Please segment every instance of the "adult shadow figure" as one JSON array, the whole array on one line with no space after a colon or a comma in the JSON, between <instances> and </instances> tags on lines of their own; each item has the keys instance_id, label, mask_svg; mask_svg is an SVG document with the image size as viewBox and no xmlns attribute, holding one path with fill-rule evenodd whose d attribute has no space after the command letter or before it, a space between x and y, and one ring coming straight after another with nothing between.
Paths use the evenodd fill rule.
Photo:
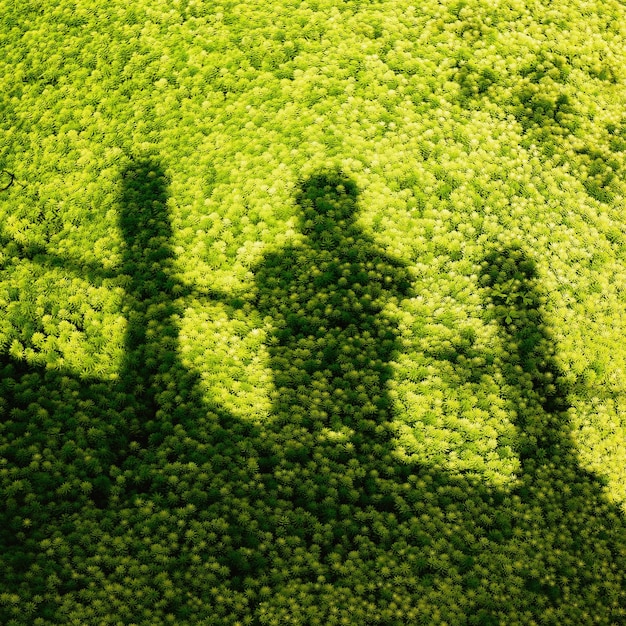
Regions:
<instances>
[{"instance_id":1,"label":"adult shadow figure","mask_svg":"<svg viewBox=\"0 0 626 626\"><path fill-rule=\"evenodd\" d=\"M43 437L45 428L28 428L24 420L34 419L38 409L45 426L61 427L58 439L72 441L72 447L82 448L93 460L102 458L104 464L119 463L131 453L131 448L146 447L150 431L159 410L170 414L158 396L162 373L168 370L178 389L194 389L195 383L176 362L178 330L175 321L181 312L178 298L190 293L189 289L178 284L172 270L171 228L167 211L167 180L159 165L151 160L131 160L131 164L122 171L118 226L122 235L122 265L114 270L49 253L42 245L18 245L3 235L2 242L17 249L17 258L47 269L57 269L72 276L77 275L102 288L104 279L120 278L125 286L122 309L126 322L123 359L115 382L77 373L52 363L48 366L34 365L6 354L1 355L6 415L16 418L9 423L20 431L26 430L38 441ZM31 331L45 331L40 320L34 317L23 322ZM91 496L97 506L103 506L109 490L97 490ZM82 315L78 313L71 318L75 330L84 331ZM28 440L20 443L29 446Z\"/></svg>"},{"instance_id":2,"label":"adult shadow figure","mask_svg":"<svg viewBox=\"0 0 626 626\"><path fill-rule=\"evenodd\" d=\"M125 287L121 310L126 320L123 358L116 381L84 376L62 367L35 365L6 354L0 355L0 389L2 425L1 452L4 464L5 506L0 511L0 557L3 568L3 592L15 594L21 602L0 605L0 622L9 623L15 618L63 620L63 605L83 606L87 616L95 598L92 588L96 578L113 584L121 576L116 558L102 558L105 543L115 540L133 563L145 562L151 541L133 542L134 525L148 522L150 515L127 517L140 500L152 502L153 517L178 504L205 505L209 494L216 495L216 477L204 493L189 483L182 489L170 488L184 473L173 462L204 465L208 455L223 459L210 465L218 473L231 465L239 429L234 419L204 398L198 375L185 367L178 356L178 326L185 297L220 300L227 306L229 298L209 290L200 294L175 276L171 223L167 207L168 179L156 160L131 158L121 173L118 226L122 237L121 265L113 270L48 252L43 246L19 245L4 235L1 243L10 246L17 259L86 279L104 289L111 278ZM174 558L160 569L168 575L179 566ZM25 321L34 330L45 332L39 319ZM182 599L164 603L175 614ZM73 321L76 329L83 330L80 314ZM151 598L163 595L152 589ZM118 610L110 603L109 614Z\"/></svg>"},{"instance_id":3,"label":"adult shadow figure","mask_svg":"<svg viewBox=\"0 0 626 626\"><path fill-rule=\"evenodd\" d=\"M271 319L272 329L266 345L274 381L273 402L269 421L258 436L259 469L267 501L272 503L273 513L259 502L255 522L261 530L270 530L277 536L270 550L274 555L256 566L244 562L246 576L274 583L273 598L261 601L261 610L271 619L330 620L333 609L356 623L366 623L372 607L387 603L395 592L386 568L393 560L390 550L393 544L406 543L398 525L413 515L404 495L408 478L416 469L393 459L393 406L389 386L393 373L392 360L400 348L393 306L412 294L411 271L368 236L357 223L358 191L355 183L340 171L328 169L303 181L296 196L302 236L291 245L266 255L254 269L253 304L264 319ZM290 598L298 597L298 610L289 607ZM279 574L274 564L284 562Z\"/></svg>"}]
</instances>

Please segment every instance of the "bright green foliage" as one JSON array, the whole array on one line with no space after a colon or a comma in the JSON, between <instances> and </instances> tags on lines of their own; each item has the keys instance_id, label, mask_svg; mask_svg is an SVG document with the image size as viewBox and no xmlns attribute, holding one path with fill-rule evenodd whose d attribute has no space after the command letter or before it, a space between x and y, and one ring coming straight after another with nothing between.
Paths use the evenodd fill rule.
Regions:
<instances>
[{"instance_id":1,"label":"bright green foliage","mask_svg":"<svg viewBox=\"0 0 626 626\"><path fill-rule=\"evenodd\" d=\"M626 11L620 2L350 1L203 2L199 0L0 2L0 623L14 626L65 624L210 625L607 625L626 623L626 350L625 107Z\"/></svg>"}]
</instances>

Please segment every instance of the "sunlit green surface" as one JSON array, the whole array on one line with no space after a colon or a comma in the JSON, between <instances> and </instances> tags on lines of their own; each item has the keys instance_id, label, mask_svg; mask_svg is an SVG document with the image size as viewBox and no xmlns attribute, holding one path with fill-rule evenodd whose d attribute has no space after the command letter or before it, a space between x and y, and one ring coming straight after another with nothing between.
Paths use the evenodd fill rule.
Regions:
<instances>
[{"instance_id":1,"label":"sunlit green surface","mask_svg":"<svg viewBox=\"0 0 626 626\"><path fill-rule=\"evenodd\" d=\"M626 503L625 292L626 11L620 2L499 3L315 2L208 3L204 2L3 2L0 39L0 495L1 624L438 624L442 625L621 624L626 618Z\"/></svg>"}]
</instances>

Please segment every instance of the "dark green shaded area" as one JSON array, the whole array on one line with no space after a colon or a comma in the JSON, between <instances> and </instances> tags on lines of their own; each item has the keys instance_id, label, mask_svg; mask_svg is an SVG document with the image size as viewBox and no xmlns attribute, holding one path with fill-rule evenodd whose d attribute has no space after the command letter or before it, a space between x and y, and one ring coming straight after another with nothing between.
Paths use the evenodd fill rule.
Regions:
<instances>
[{"instance_id":1,"label":"dark green shaded area","mask_svg":"<svg viewBox=\"0 0 626 626\"><path fill-rule=\"evenodd\" d=\"M2 488L4 497L0 518L0 557L4 571L0 621L7 624L44 623L166 623L166 614L177 624L271 624L288 616L298 623L412 623L497 624L523 619L555 624L620 623L625 596L626 531L620 510L605 498L601 481L580 466L570 435L568 393L555 361L554 344L540 312L541 292L536 264L522 247L497 248L484 256L480 279L485 299L485 322L495 324L508 356L496 363L516 421L521 468L518 486L509 492L436 467L399 462L395 456L393 403L389 391L394 356L400 351L397 323L385 310L386 302L417 296L408 268L379 248L358 226L359 195L355 183L339 171L324 171L301 183L297 197L303 240L268 255L254 268L255 290L245 302L273 321L267 348L275 389L269 422L245 423L204 397L198 377L182 365L177 351L182 302L192 291L175 277L167 201L168 180L156 161L136 159L121 172L119 226L124 242L120 273L128 277L123 306L128 328L119 383L83 378L52 368L34 367L5 355L0 358ZM456 364L473 343L469 335L465 344L437 356ZM62 263L41 250L20 250L41 262ZM30 602L28 615L11 602L12 593ZM210 296L238 308L243 303L213 292ZM474 365L468 376L479 381L481 368Z\"/></svg>"}]
</instances>

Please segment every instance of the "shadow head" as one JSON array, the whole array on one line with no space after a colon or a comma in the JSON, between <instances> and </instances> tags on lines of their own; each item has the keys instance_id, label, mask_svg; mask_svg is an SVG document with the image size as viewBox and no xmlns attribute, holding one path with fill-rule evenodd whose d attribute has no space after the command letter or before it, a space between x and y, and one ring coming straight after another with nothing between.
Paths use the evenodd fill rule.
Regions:
<instances>
[{"instance_id":1,"label":"shadow head","mask_svg":"<svg viewBox=\"0 0 626 626\"><path fill-rule=\"evenodd\" d=\"M171 267L174 256L171 245L172 235L171 221L167 204L169 180L159 163L149 158L132 159L122 172L122 180L118 214L118 224L123 241L123 271L131 277L132 283L130 291L135 297L141 300L159 293L166 294L172 289Z\"/></svg>"},{"instance_id":2,"label":"shadow head","mask_svg":"<svg viewBox=\"0 0 626 626\"><path fill-rule=\"evenodd\" d=\"M301 212L302 224L302 232L312 238L333 234L337 236L349 229L353 228L357 206L358 189L354 181L339 170L332 170L319 173L307 179L302 183L296 196L296 200Z\"/></svg>"},{"instance_id":3,"label":"shadow head","mask_svg":"<svg viewBox=\"0 0 626 626\"><path fill-rule=\"evenodd\" d=\"M167 205L169 181L161 166L156 162L150 159L132 160L122 172L122 186L119 213L119 226L124 240L129 247L136 245L145 250L154 247L154 238L161 238L165 241L170 241L172 234L172 230Z\"/></svg>"}]
</instances>

